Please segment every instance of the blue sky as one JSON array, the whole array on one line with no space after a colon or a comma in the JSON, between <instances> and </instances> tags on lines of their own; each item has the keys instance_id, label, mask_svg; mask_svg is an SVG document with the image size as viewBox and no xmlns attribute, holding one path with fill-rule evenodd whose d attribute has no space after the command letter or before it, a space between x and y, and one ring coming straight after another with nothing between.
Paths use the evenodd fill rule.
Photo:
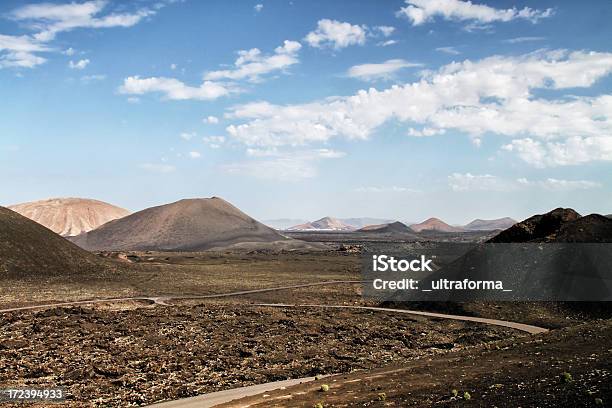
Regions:
<instances>
[{"instance_id":1,"label":"blue sky","mask_svg":"<svg viewBox=\"0 0 612 408\"><path fill-rule=\"evenodd\" d=\"M493 1L468 3L459 0L359 1L151 1L118 2L108 1L43 2L4 1L0 6L0 170L3 176L0 205L53 197L71 196L96 198L134 210L190 197L222 196L258 219L371 216L416 221L435 215L455 224L477 218L524 217L560 206L573 207L584 213L612 213L612 21L611 2Z\"/></svg>"}]
</instances>

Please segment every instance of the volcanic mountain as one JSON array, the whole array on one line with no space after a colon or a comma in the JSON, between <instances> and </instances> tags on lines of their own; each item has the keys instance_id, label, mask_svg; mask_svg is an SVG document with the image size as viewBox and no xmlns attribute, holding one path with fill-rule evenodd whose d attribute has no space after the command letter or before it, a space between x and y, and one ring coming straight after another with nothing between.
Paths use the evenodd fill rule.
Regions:
<instances>
[{"instance_id":1,"label":"volcanic mountain","mask_svg":"<svg viewBox=\"0 0 612 408\"><path fill-rule=\"evenodd\" d=\"M413 230L404 224L400 222L394 222L390 223L374 225L370 225L362 228L357 231L359 232L387 233L414 234Z\"/></svg>"},{"instance_id":2,"label":"volcanic mountain","mask_svg":"<svg viewBox=\"0 0 612 408\"><path fill-rule=\"evenodd\" d=\"M419 224L414 224L409 227L414 231L419 232L428 230L432 230L442 232L461 232L464 230L461 228L452 226L448 224L437 218L430 218Z\"/></svg>"},{"instance_id":3,"label":"volcanic mountain","mask_svg":"<svg viewBox=\"0 0 612 408\"><path fill-rule=\"evenodd\" d=\"M9 206L8 208L42 225L63 236L75 236L94 229L112 220L120 218L129 214L129 211L98 200L78 198L56 198L46 200L31 202Z\"/></svg>"},{"instance_id":4,"label":"volcanic mountain","mask_svg":"<svg viewBox=\"0 0 612 408\"><path fill-rule=\"evenodd\" d=\"M344 218L338 219L342 222L357 229L373 225L390 224L396 221L392 219L387 219L364 217L358 217L356 218Z\"/></svg>"},{"instance_id":5,"label":"volcanic mountain","mask_svg":"<svg viewBox=\"0 0 612 408\"><path fill-rule=\"evenodd\" d=\"M4 207L0 207L0 277L4 278L43 277L65 275L74 275L89 272L101 273L109 267L103 260L82 249L41 225L19 214Z\"/></svg>"},{"instance_id":6,"label":"volcanic mountain","mask_svg":"<svg viewBox=\"0 0 612 408\"><path fill-rule=\"evenodd\" d=\"M485 231L494 230L505 230L513 225L518 221L508 217L503 218L490 220L476 219L471 222L462 228L469 231L480 231L487 230Z\"/></svg>"},{"instance_id":7,"label":"volcanic mountain","mask_svg":"<svg viewBox=\"0 0 612 408\"><path fill-rule=\"evenodd\" d=\"M315 221L311 222L294 226L289 228L288 230L293 231L321 230L338 231L353 231L355 228L337 219L330 217L325 217Z\"/></svg>"},{"instance_id":8,"label":"volcanic mountain","mask_svg":"<svg viewBox=\"0 0 612 408\"><path fill-rule=\"evenodd\" d=\"M574 222L580 219L581 215L572 209L568 208L557 208L545 214L538 214L516 224L491 239L490 242L498 243L527 242L535 242L554 241L557 234L561 228L567 224ZM604 219L606 217L598 216Z\"/></svg>"},{"instance_id":9,"label":"volcanic mountain","mask_svg":"<svg viewBox=\"0 0 612 408\"><path fill-rule=\"evenodd\" d=\"M165 205L149 208L110 222L94 230L70 239L76 244L88 250L149 250L196 251L242 243L251 242L265 243L288 240L273 229L261 224L221 198L214 197L202 199L187 199Z\"/></svg>"}]
</instances>

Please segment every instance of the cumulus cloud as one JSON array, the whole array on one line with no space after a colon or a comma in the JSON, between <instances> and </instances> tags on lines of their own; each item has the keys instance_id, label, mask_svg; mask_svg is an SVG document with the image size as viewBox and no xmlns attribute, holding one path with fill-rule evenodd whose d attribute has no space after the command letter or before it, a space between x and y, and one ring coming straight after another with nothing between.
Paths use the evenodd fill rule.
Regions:
<instances>
[{"instance_id":1,"label":"cumulus cloud","mask_svg":"<svg viewBox=\"0 0 612 408\"><path fill-rule=\"evenodd\" d=\"M347 73L347 76L364 80L385 79L390 79L398 71L404 68L417 67L421 67L423 64L416 63L412 63L402 59L392 59L381 63L375 63L356 65L350 68Z\"/></svg>"},{"instance_id":2,"label":"cumulus cloud","mask_svg":"<svg viewBox=\"0 0 612 408\"><path fill-rule=\"evenodd\" d=\"M506 148L531 164L542 166L574 164L597 160L612 160L612 96L540 98L534 91L539 89L560 90L582 87L587 88L612 71L612 53L586 52L546 51L511 57L494 56L477 61L455 62L442 67L438 70L424 73L420 80L402 85L395 85L382 91L372 88L347 97L333 97L322 101L293 105L276 105L263 101L233 107L227 114L228 118L243 122L229 125L226 130L231 137L249 146L266 146L301 145L326 142L333 138L366 139L383 123L392 120L438 129L453 129L479 139L491 133L509 136L513 139Z\"/></svg>"},{"instance_id":3,"label":"cumulus cloud","mask_svg":"<svg viewBox=\"0 0 612 408\"><path fill-rule=\"evenodd\" d=\"M209 124L218 124L219 122L219 121L218 117L214 116L211 115L203 119L203 122Z\"/></svg>"},{"instance_id":4,"label":"cumulus cloud","mask_svg":"<svg viewBox=\"0 0 612 408\"><path fill-rule=\"evenodd\" d=\"M254 10L258 13L262 11L264 7L264 5L262 4L257 4L254 6Z\"/></svg>"},{"instance_id":5,"label":"cumulus cloud","mask_svg":"<svg viewBox=\"0 0 612 408\"><path fill-rule=\"evenodd\" d=\"M228 95L237 90L231 86L211 81L204 81L201 85L196 87L187 85L178 79L165 77L156 77L142 78L139 76L131 76L124 79L123 85L118 90L119 94L134 95L143 95L149 93L157 93L162 94L164 98L172 100L187 100L191 99L202 100L213 100Z\"/></svg>"},{"instance_id":6,"label":"cumulus cloud","mask_svg":"<svg viewBox=\"0 0 612 408\"><path fill-rule=\"evenodd\" d=\"M71 60L70 59L68 66L72 69L82 70L83 69L90 63L90 60L88 59L82 59L75 62Z\"/></svg>"},{"instance_id":7,"label":"cumulus cloud","mask_svg":"<svg viewBox=\"0 0 612 408\"><path fill-rule=\"evenodd\" d=\"M63 4L45 3L31 4L16 9L9 13L9 17L17 21L22 21L40 31L33 36L37 40L46 42L54 39L58 33L79 28L131 27L147 17L155 14L154 9L142 8L129 13L102 13L109 3L105 0L96 0L80 3L69 3Z\"/></svg>"},{"instance_id":8,"label":"cumulus cloud","mask_svg":"<svg viewBox=\"0 0 612 408\"><path fill-rule=\"evenodd\" d=\"M201 154L199 152L195 151L190 151L188 154L191 159L196 159L201 158Z\"/></svg>"},{"instance_id":9,"label":"cumulus cloud","mask_svg":"<svg viewBox=\"0 0 612 408\"><path fill-rule=\"evenodd\" d=\"M90 28L131 27L146 18L155 14L157 10L164 6L172 0L159 1L154 8L139 8L129 12L116 13L107 11L109 2L105 0L94 0L80 3L75 2L60 4L46 2L26 5L13 10L5 15L9 18L18 22L26 28L34 32L30 35L13 36L0 34L0 68L33 68L48 61L38 53L56 51L72 57L75 52L72 47L62 51L55 50L47 45L60 33L80 28Z\"/></svg>"},{"instance_id":10,"label":"cumulus cloud","mask_svg":"<svg viewBox=\"0 0 612 408\"><path fill-rule=\"evenodd\" d=\"M316 29L307 34L304 39L311 47L320 48L332 48L337 50L343 48L353 45L362 45L366 43L367 27L365 26L354 25L347 22L342 22L335 20L323 19L318 21Z\"/></svg>"},{"instance_id":11,"label":"cumulus cloud","mask_svg":"<svg viewBox=\"0 0 612 408\"><path fill-rule=\"evenodd\" d=\"M260 50L256 48L238 51L238 57L235 62L233 69L213 71L209 72L204 75L204 80L219 80L223 79L232 80L238 80L247 79L254 82L259 81L263 75L277 71L281 71L299 62L297 55L301 48L301 44L295 41L285 40L283 44L275 49L273 54L267 55L263 55Z\"/></svg>"},{"instance_id":12,"label":"cumulus cloud","mask_svg":"<svg viewBox=\"0 0 612 408\"><path fill-rule=\"evenodd\" d=\"M559 192L600 188L602 183L584 180L569 180L550 178L542 180L530 180L526 178L520 178L515 180L503 178L487 174L483 175L476 175L469 173L454 173L448 177L449 186L452 190L458 192L488 191L507 192L531 188L543 189L554 192Z\"/></svg>"},{"instance_id":13,"label":"cumulus cloud","mask_svg":"<svg viewBox=\"0 0 612 408\"><path fill-rule=\"evenodd\" d=\"M406 18L415 26L424 24L433 21L435 17L440 17L446 20L465 21L471 21L473 25L482 25L497 22L507 22L518 19L522 19L535 23L539 20L553 15L553 9L539 10L526 7L519 9L515 7L507 9L499 9L485 5L472 3L471 1L453 0L405 0L406 6L401 8L395 15Z\"/></svg>"}]
</instances>

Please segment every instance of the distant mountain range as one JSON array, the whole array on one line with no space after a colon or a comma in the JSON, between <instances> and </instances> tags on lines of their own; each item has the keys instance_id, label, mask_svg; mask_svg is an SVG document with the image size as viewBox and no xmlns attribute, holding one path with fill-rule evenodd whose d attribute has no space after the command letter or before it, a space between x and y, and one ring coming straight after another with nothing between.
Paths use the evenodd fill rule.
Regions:
<instances>
[{"instance_id":1,"label":"distant mountain range","mask_svg":"<svg viewBox=\"0 0 612 408\"><path fill-rule=\"evenodd\" d=\"M277 230L285 230L289 228L297 225L304 224L308 223L308 220L302 219L281 218L279 219L275 219L263 220L262 223L268 226Z\"/></svg>"},{"instance_id":2,"label":"distant mountain range","mask_svg":"<svg viewBox=\"0 0 612 408\"><path fill-rule=\"evenodd\" d=\"M390 219L381 219L364 217L362 218L341 218L325 217L316 221L303 223L283 228L289 231L312 231L316 230L343 231L347 231L358 230L364 232L375 232L380 230L385 227L393 225L391 229L398 230L398 223L405 226L399 230L407 228L406 224ZM453 233L471 231L483 231L502 230L508 228L516 223L514 219L507 217L503 218L489 220L477 219L464 226L452 226L437 218L430 218L423 222L410 225L410 232L432 231Z\"/></svg>"}]
</instances>

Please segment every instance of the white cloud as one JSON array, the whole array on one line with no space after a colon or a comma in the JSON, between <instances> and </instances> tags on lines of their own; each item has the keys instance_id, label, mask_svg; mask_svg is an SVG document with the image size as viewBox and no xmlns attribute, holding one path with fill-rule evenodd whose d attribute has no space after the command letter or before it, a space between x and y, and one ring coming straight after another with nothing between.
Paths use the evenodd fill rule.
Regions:
<instances>
[{"instance_id":1,"label":"white cloud","mask_svg":"<svg viewBox=\"0 0 612 408\"><path fill-rule=\"evenodd\" d=\"M425 128L418 130L420 129L410 128L408 130L408 134L409 136L418 137L428 137L437 135L441 135L446 133L446 129L440 129L428 127L423 127Z\"/></svg>"},{"instance_id":2,"label":"white cloud","mask_svg":"<svg viewBox=\"0 0 612 408\"><path fill-rule=\"evenodd\" d=\"M577 165L586 163L592 161L612 161L612 133L608 130L607 135L582 137L580 136L573 136L563 140L555 141L541 141L530 138L516 139L510 143L503 146L504 150L514 152L523 160L539 168L556 166ZM605 121L609 123L611 117L606 117Z\"/></svg>"},{"instance_id":3,"label":"white cloud","mask_svg":"<svg viewBox=\"0 0 612 408\"><path fill-rule=\"evenodd\" d=\"M388 40L384 41L377 43L378 46L385 47L397 44L398 42L395 40Z\"/></svg>"},{"instance_id":4,"label":"white cloud","mask_svg":"<svg viewBox=\"0 0 612 408\"><path fill-rule=\"evenodd\" d=\"M327 149L323 149L300 151L284 152L274 149L261 150L257 149L248 149L247 155L256 159L242 162L229 164L222 167L224 171L233 174L271 180L287 182L296 181L316 177L318 173L315 165L321 160L341 158L345 156L345 153Z\"/></svg>"},{"instance_id":5,"label":"white cloud","mask_svg":"<svg viewBox=\"0 0 612 408\"><path fill-rule=\"evenodd\" d=\"M162 174L174 172L176 169L174 166L166 164L161 164L145 163L141 165L140 164L140 168L145 169L144 170L156 173L160 173Z\"/></svg>"},{"instance_id":6,"label":"white cloud","mask_svg":"<svg viewBox=\"0 0 612 408\"><path fill-rule=\"evenodd\" d=\"M254 10L258 13L262 11L264 7L264 5L262 4L257 4L254 6Z\"/></svg>"},{"instance_id":7,"label":"white cloud","mask_svg":"<svg viewBox=\"0 0 612 408\"><path fill-rule=\"evenodd\" d=\"M14 67L19 68L32 68L44 63L47 59L37 54L41 52L60 52L65 55L71 56L75 54L73 47L62 51L49 47L48 43L55 39L58 33L69 31L79 28L94 28L127 27L133 26L149 16L155 15L156 11L148 8L141 8L125 13L104 12L109 4L108 0L95 0L79 3L74 2L62 4L58 4L47 2L25 5L5 14L9 18L17 22L35 33L31 35L12 36L0 34L0 68ZM172 2L172 0L159 0L154 7L157 10Z\"/></svg>"},{"instance_id":8,"label":"white cloud","mask_svg":"<svg viewBox=\"0 0 612 408\"><path fill-rule=\"evenodd\" d=\"M9 17L17 21L23 21L39 31L33 37L40 41L47 42L55 38L58 33L80 28L95 28L130 27L138 23L145 18L155 14L154 10L142 8L130 13L115 13L101 14L108 4L106 0L94 0L81 3L68 3L64 4L42 3L26 5L10 12Z\"/></svg>"},{"instance_id":9,"label":"white cloud","mask_svg":"<svg viewBox=\"0 0 612 408\"><path fill-rule=\"evenodd\" d=\"M196 137L196 133L194 132L183 132L178 136L184 140L188 141Z\"/></svg>"},{"instance_id":10,"label":"white cloud","mask_svg":"<svg viewBox=\"0 0 612 408\"><path fill-rule=\"evenodd\" d=\"M178 64L173 63L170 65L170 69L172 70L176 70L178 66L176 65Z\"/></svg>"},{"instance_id":11,"label":"white cloud","mask_svg":"<svg viewBox=\"0 0 612 408\"><path fill-rule=\"evenodd\" d=\"M518 37L505 40L503 41L506 43L514 44L519 43L530 42L537 41L541 41L545 40L545 37L525 36L523 37Z\"/></svg>"},{"instance_id":12,"label":"white cloud","mask_svg":"<svg viewBox=\"0 0 612 408\"><path fill-rule=\"evenodd\" d=\"M554 192L558 192L599 188L602 187L601 183L584 180L567 180L551 178L543 180L529 180L526 178L521 178L514 180L502 178L488 174L482 175L474 175L470 173L454 173L448 177L449 185L453 191L460 192L485 191L509 192L523 189L543 189Z\"/></svg>"},{"instance_id":13,"label":"white cloud","mask_svg":"<svg viewBox=\"0 0 612 408\"><path fill-rule=\"evenodd\" d=\"M462 53L455 48L457 47L447 46L445 47L439 47L435 49L437 51L452 55L458 55Z\"/></svg>"},{"instance_id":14,"label":"white cloud","mask_svg":"<svg viewBox=\"0 0 612 408\"><path fill-rule=\"evenodd\" d=\"M225 141L225 137L223 136L207 136L202 139L210 148L217 149L221 147L221 146Z\"/></svg>"},{"instance_id":15,"label":"white cloud","mask_svg":"<svg viewBox=\"0 0 612 408\"><path fill-rule=\"evenodd\" d=\"M383 79L388 79L392 78L394 73L404 68L417 67L421 67L423 64L416 63L412 63L402 59L392 59L381 63L376 63L356 65L352 67L348 70L347 75L350 77L366 80Z\"/></svg>"},{"instance_id":16,"label":"white cloud","mask_svg":"<svg viewBox=\"0 0 612 408\"><path fill-rule=\"evenodd\" d=\"M140 103L140 98L136 97L128 97L127 100L128 103L132 104L136 104Z\"/></svg>"},{"instance_id":17,"label":"white cloud","mask_svg":"<svg viewBox=\"0 0 612 408\"><path fill-rule=\"evenodd\" d=\"M472 138L481 138L489 132L516 138L507 149L518 153L521 158L534 165L544 166L582 163L594 160L612 160L612 96L541 98L534 91L539 89L560 90L582 87L587 88L612 71L612 53L548 51L512 57L495 56L474 62L468 60L443 66L437 71L424 73L420 80L402 85L395 85L382 91L372 88L347 97L332 97L322 101L295 105L275 105L262 101L233 107L226 115L229 119L246 121L229 125L226 132L233 138L249 146L266 146L301 145L326 142L332 138L366 139L383 123L392 120L438 129L453 129L467 134ZM521 140L532 137L531 145Z\"/></svg>"},{"instance_id":18,"label":"white cloud","mask_svg":"<svg viewBox=\"0 0 612 408\"><path fill-rule=\"evenodd\" d=\"M35 54L39 52L48 52L52 50L49 47L28 36L13 36L0 34L0 68L7 68L11 67L18 68L31 68L44 63L46 59Z\"/></svg>"},{"instance_id":19,"label":"white cloud","mask_svg":"<svg viewBox=\"0 0 612 408\"><path fill-rule=\"evenodd\" d=\"M531 181L525 178L521 178L516 181L521 185L525 186L541 188L552 191L568 191L601 188L602 183L584 180L567 180L551 178L547 178L546 180L538 181Z\"/></svg>"},{"instance_id":20,"label":"white cloud","mask_svg":"<svg viewBox=\"0 0 612 408\"><path fill-rule=\"evenodd\" d=\"M317 29L308 33L304 39L311 47L322 48L327 47L337 49L345 48L351 45L362 45L366 43L367 26L352 25L350 23L327 19L318 20Z\"/></svg>"},{"instance_id":21,"label":"white cloud","mask_svg":"<svg viewBox=\"0 0 612 408\"><path fill-rule=\"evenodd\" d=\"M214 116L211 115L203 119L203 122L209 124L218 124L219 122L219 121L218 117Z\"/></svg>"},{"instance_id":22,"label":"white cloud","mask_svg":"<svg viewBox=\"0 0 612 408\"><path fill-rule=\"evenodd\" d=\"M174 78L160 77L141 78L140 76L131 76L125 79L123 84L118 90L120 94L135 95L142 95L148 93L161 93L166 99L175 100L187 100L191 99L202 100L212 100L229 94L237 90L231 86L210 81L205 81L198 87L189 86Z\"/></svg>"},{"instance_id":23,"label":"white cloud","mask_svg":"<svg viewBox=\"0 0 612 408\"><path fill-rule=\"evenodd\" d=\"M201 158L201 154L199 152L195 151L190 151L188 154L191 159L196 159Z\"/></svg>"},{"instance_id":24,"label":"white cloud","mask_svg":"<svg viewBox=\"0 0 612 408\"><path fill-rule=\"evenodd\" d=\"M88 59L82 59L75 62L71 60L68 65L70 67L68 68L74 69L81 70L85 68L90 62L90 60Z\"/></svg>"},{"instance_id":25,"label":"white cloud","mask_svg":"<svg viewBox=\"0 0 612 408\"><path fill-rule=\"evenodd\" d=\"M381 33L380 34L385 37L389 37L390 36L395 32L396 28L392 26L378 26L374 27L375 32L376 31Z\"/></svg>"},{"instance_id":26,"label":"white cloud","mask_svg":"<svg viewBox=\"0 0 612 408\"><path fill-rule=\"evenodd\" d=\"M204 80L219 80L223 79L236 80L247 79L251 81L256 82L260 80L262 75L268 74L275 71L281 71L299 62L297 55L301 48L301 44L295 41L285 40L282 46L277 47L272 55L263 55L259 49L255 48L248 50L242 50L238 52L239 57L235 61L233 69L208 72L204 76Z\"/></svg>"},{"instance_id":27,"label":"white cloud","mask_svg":"<svg viewBox=\"0 0 612 408\"><path fill-rule=\"evenodd\" d=\"M550 17L553 13L552 9L541 10L533 9L526 7L519 9L514 7L509 9L499 9L485 5L472 3L471 1L453 0L405 0L406 6L401 8L396 14L399 17L405 17L415 26L430 22L436 17L440 17L446 20L467 21L471 21L473 26L486 24L496 22L506 22L518 19L523 19L535 23L540 19Z\"/></svg>"},{"instance_id":28,"label":"white cloud","mask_svg":"<svg viewBox=\"0 0 612 408\"><path fill-rule=\"evenodd\" d=\"M487 174L483 175L474 175L470 173L460 174L462 173L454 173L448 177L449 185L453 191L508 191L514 189L513 184L506 181L495 176Z\"/></svg>"}]
</instances>

